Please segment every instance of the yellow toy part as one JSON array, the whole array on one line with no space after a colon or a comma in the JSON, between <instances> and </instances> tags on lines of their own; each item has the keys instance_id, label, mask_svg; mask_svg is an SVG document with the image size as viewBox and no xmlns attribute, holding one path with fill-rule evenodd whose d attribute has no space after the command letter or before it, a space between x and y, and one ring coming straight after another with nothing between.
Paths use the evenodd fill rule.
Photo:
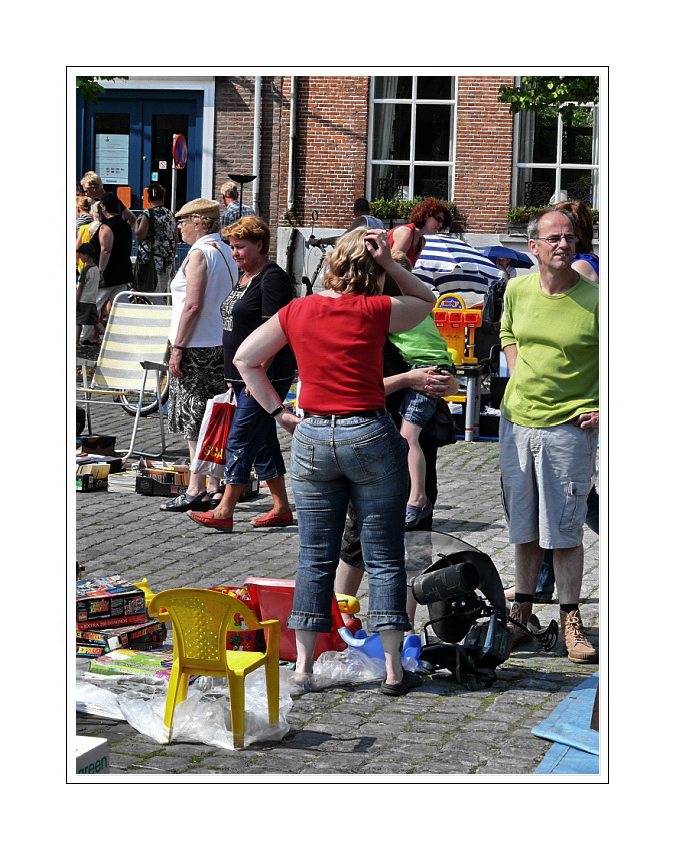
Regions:
<instances>
[{"instance_id":1,"label":"yellow toy part","mask_svg":"<svg viewBox=\"0 0 675 850\"><path fill-rule=\"evenodd\" d=\"M149 586L147 578L144 577L141 581L132 583L137 587L143 591L146 603L146 605L150 603L155 594L151 590Z\"/></svg>"},{"instance_id":2,"label":"yellow toy part","mask_svg":"<svg viewBox=\"0 0 675 850\"><path fill-rule=\"evenodd\" d=\"M279 651L280 625L278 620L259 621L245 603L233 596L216 591L193 588L181 588L157 593L148 606L148 616L157 617L161 609L165 609L173 627L174 657L168 688L164 720L170 740L175 706L186 699L189 676L196 675L228 678L232 734L235 748L244 747L245 717L245 676L259 667L265 666L269 723L277 727L279 719ZM250 630L265 630L266 652L227 650L227 631L233 627L236 614L245 619Z\"/></svg>"},{"instance_id":3,"label":"yellow toy part","mask_svg":"<svg viewBox=\"0 0 675 850\"><path fill-rule=\"evenodd\" d=\"M360 611L360 602L354 597L340 593L335 593L340 611L344 613L348 613L354 615Z\"/></svg>"},{"instance_id":4,"label":"yellow toy part","mask_svg":"<svg viewBox=\"0 0 675 850\"><path fill-rule=\"evenodd\" d=\"M448 293L439 297L433 311L434 323L452 356L454 365L462 365L468 363L477 363L477 359L474 355L475 344L474 339L475 329L482 325L482 309L480 304L467 309L464 299L460 295L453 293Z\"/></svg>"}]
</instances>

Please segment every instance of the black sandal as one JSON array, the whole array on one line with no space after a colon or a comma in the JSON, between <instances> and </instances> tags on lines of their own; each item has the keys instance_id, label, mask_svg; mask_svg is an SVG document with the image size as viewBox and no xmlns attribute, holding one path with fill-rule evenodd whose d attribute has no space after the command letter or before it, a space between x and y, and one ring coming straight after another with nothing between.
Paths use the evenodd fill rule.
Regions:
<instances>
[{"instance_id":1,"label":"black sandal","mask_svg":"<svg viewBox=\"0 0 675 850\"><path fill-rule=\"evenodd\" d=\"M223 484L217 489L206 493L210 511L211 510L215 510L221 502L225 491L225 485ZM216 499L215 496L220 493L221 498Z\"/></svg>"},{"instance_id":2,"label":"black sandal","mask_svg":"<svg viewBox=\"0 0 675 850\"><path fill-rule=\"evenodd\" d=\"M172 500L160 506L160 510L170 512L187 512L188 510L199 511L206 511L210 510L209 503L202 501L207 492L205 491L194 496L190 496L185 493L179 495Z\"/></svg>"}]
</instances>

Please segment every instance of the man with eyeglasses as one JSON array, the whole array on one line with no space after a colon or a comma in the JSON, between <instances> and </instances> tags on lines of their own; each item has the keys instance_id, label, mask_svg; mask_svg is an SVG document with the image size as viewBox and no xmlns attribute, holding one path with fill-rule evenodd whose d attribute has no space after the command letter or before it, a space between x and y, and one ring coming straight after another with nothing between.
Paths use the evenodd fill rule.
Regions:
<instances>
[{"instance_id":1,"label":"man with eyeglasses","mask_svg":"<svg viewBox=\"0 0 675 850\"><path fill-rule=\"evenodd\" d=\"M587 497L592 485L598 437L599 379L599 287L571 268L576 242L573 220L563 211L544 210L533 217L528 224L528 249L538 262L538 272L512 279L506 289L500 336L510 375L501 407L500 450L503 501L509 528L509 539L515 546L516 585L511 617L524 625L528 623L545 550L552 549L565 647L570 660L579 663L597 663L597 653L585 635L579 611L584 555L582 542ZM531 639L526 631L513 626L515 645Z\"/></svg>"}]
</instances>

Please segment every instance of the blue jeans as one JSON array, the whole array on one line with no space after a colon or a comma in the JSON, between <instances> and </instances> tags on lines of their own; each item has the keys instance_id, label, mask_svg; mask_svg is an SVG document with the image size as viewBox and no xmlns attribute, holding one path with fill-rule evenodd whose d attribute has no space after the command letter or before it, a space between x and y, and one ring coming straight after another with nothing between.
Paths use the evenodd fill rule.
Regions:
<instances>
[{"instance_id":1,"label":"blue jeans","mask_svg":"<svg viewBox=\"0 0 675 850\"><path fill-rule=\"evenodd\" d=\"M404 534L405 511L408 493L407 446L387 412L374 415L324 419L308 416L295 429L291 451L290 474L298 519L300 552L293 608L286 625L290 629L323 632L332 630L331 612L335 578L348 504L352 502L360 531L365 567L369 576L369 603L368 622L370 631L392 629L407 630L411 628L406 612L406 592Z\"/></svg>"},{"instance_id":2,"label":"blue jeans","mask_svg":"<svg viewBox=\"0 0 675 850\"><path fill-rule=\"evenodd\" d=\"M245 394L245 384L233 384L237 405L228 436L224 476L225 484L247 484L250 479L251 466L254 467L259 480L268 481L285 474L286 471L278 439L276 422L254 398ZM282 400L286 398L293 379L272 382L272 384Z\"/></svg>"}]
</instances>

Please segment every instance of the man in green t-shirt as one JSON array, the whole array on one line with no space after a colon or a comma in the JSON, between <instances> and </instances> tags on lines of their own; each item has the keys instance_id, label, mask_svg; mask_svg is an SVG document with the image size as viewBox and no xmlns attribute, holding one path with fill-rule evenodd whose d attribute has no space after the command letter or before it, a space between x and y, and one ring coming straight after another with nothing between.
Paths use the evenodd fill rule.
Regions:
<instances>
[{"instance_id":1,"label":"man in green t-shirt","mask_svg":"<svg viewBox=\"0 0 675 850\"><path fill-rule=\"evenodd\" d=\"M583 527L586 515L586 499L591 488L597 448L599 395L599 287L572 269L576 241L573 220L564 212L547 210L532 218L528 226L529 249L538 261L539 272L511 279L506 289L500 336L510 375L501 408L500 457L504 503L508 521L510 542L515 544L516 589L510 616L525 625L528 621L545 550L552 549L565 646L570 660L580 663L596 663L597 653L585 634L578 609L583 572ZM529 639L526 632L514 627L516 643Z\"/></svg>"}]
</instances>

